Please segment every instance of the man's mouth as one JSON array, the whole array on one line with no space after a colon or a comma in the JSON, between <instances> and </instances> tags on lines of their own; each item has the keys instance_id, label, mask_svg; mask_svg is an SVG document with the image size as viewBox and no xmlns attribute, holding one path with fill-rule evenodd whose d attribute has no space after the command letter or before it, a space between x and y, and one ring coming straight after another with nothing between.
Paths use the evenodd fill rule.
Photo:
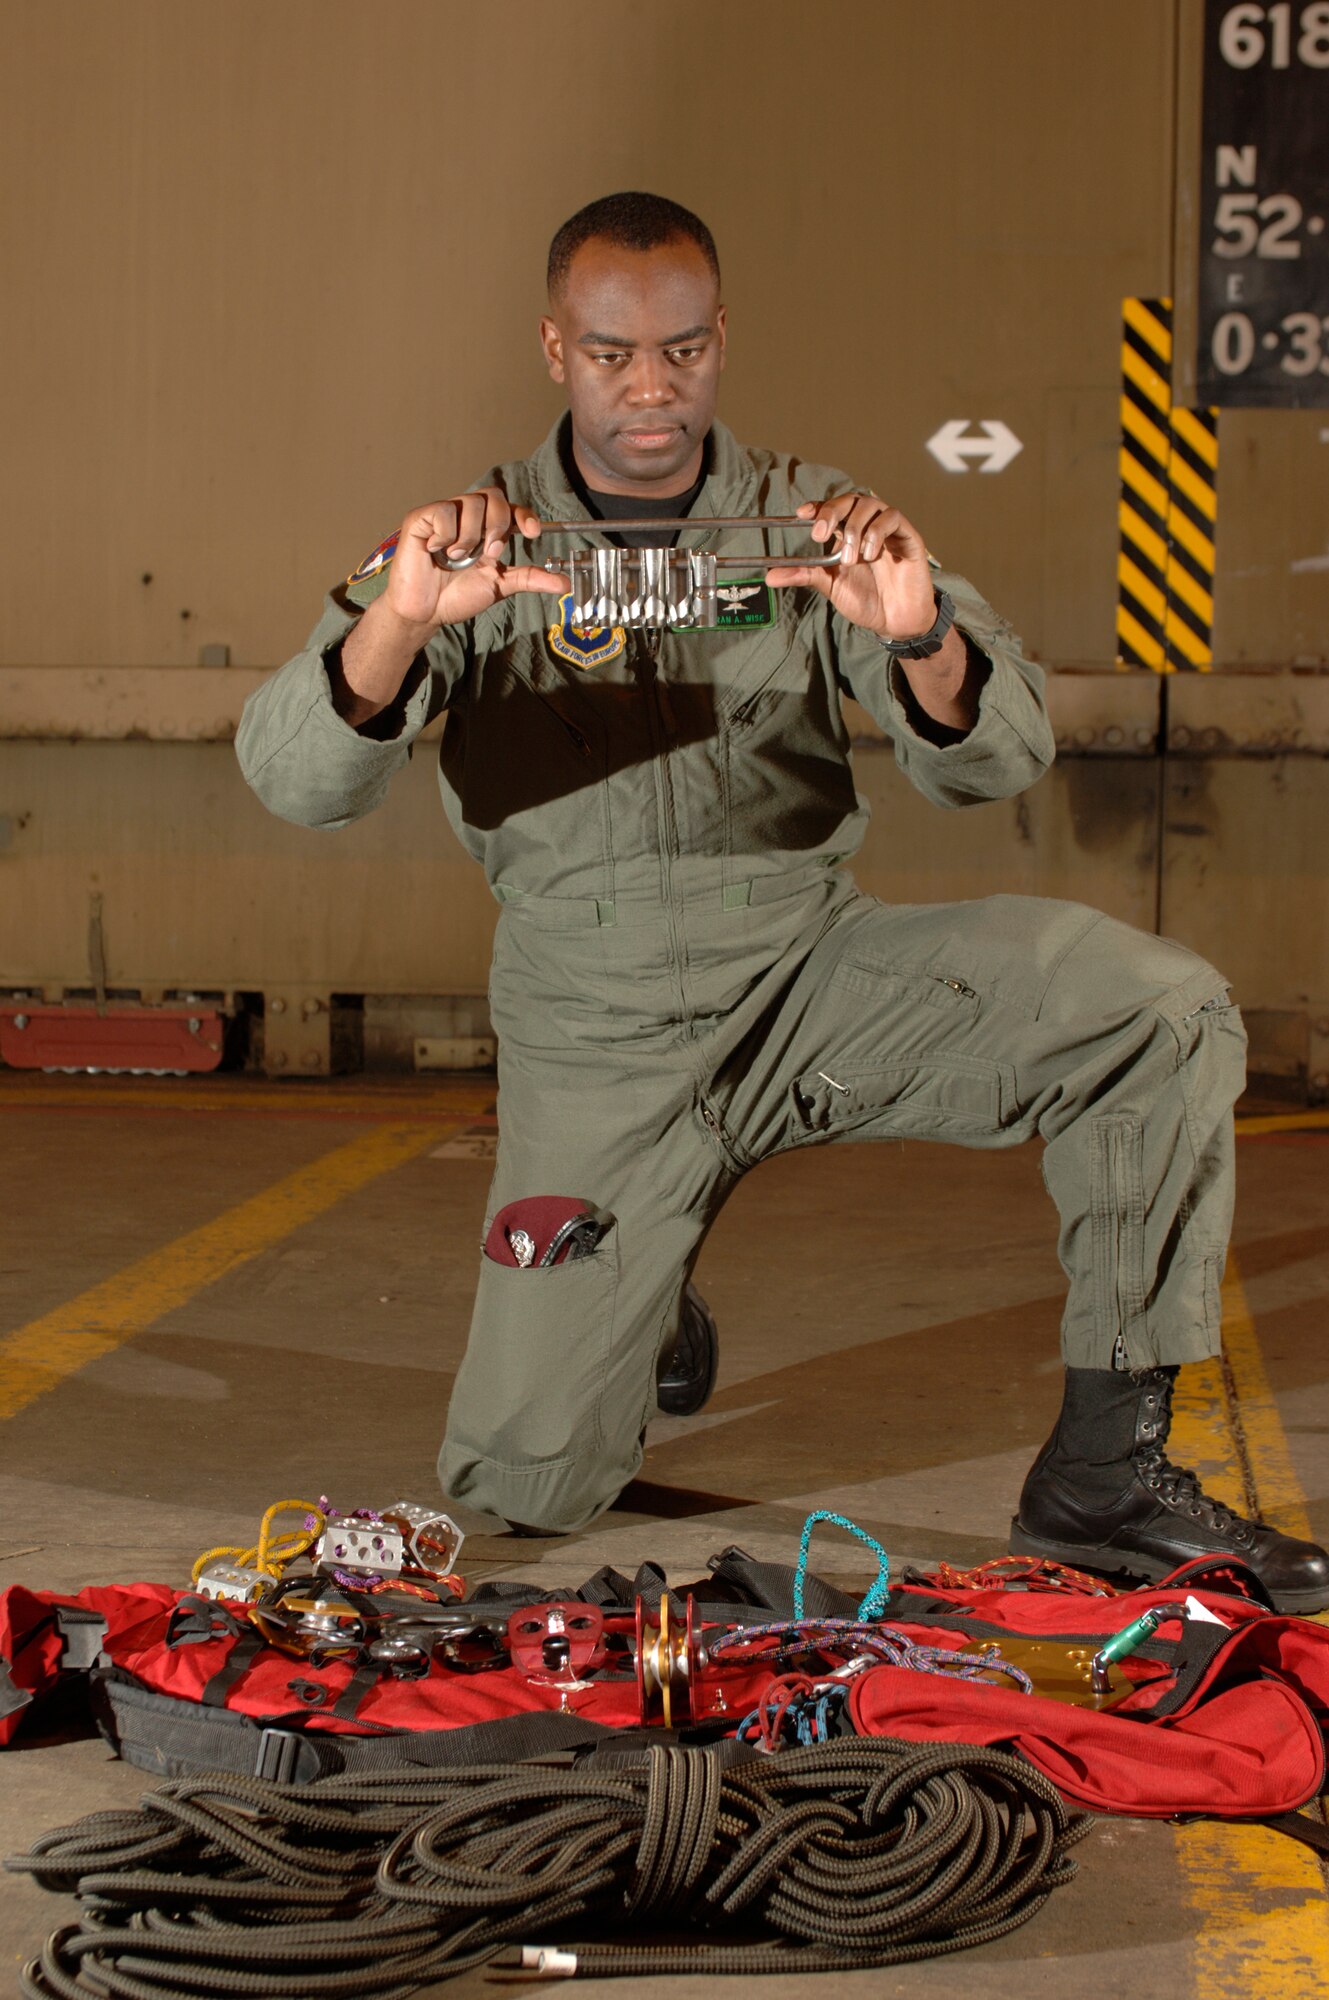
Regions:
<instances>
[{"instance_id":1,"label":"man's mouth","mask_svg":"<svg viewBox=\"0 0 1329 2000\"><path fill-rule=\"evenodd\" d=\"M653 429L640 428L620 430L618 434L621 440L634 448L648 450L661 448L673 443L680 433L681 426L672 425Z\"/></svg>"}]
</instances>

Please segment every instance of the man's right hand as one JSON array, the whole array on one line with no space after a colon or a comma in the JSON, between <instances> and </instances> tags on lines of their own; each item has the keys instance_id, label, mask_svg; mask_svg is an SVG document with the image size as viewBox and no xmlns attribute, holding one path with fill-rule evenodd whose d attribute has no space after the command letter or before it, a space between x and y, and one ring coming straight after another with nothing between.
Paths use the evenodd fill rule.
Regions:
<instances>
[{"instance_id":1,"label":"man's right hand","mask_svg":"<svg viewBox=\"0 0 1329 2000\"><path fill-rule=\"evenodd\" d=\"M412 511L402 523L385 590L375 604L384 603L404 626L414 626L427 637L443 625L468 621L503 598L531 589L560 596L568 589L568 582L531 565L506 566L500 558L514 530L530 541L540 534L540 520L528 506L513 506L499 487L486 487ZM452 558L480 557L471 567L452 571L434 562L435 553Z\"/></svg>"},{"instance_id":2,"label":"man's right hand","mask_svg":"<svg viewBox=\"0 0 1329 2000\"><path fill-rule=\"evenodd\" d=\"M358 728L393 702L414 659L430 638L444 625L469 621L502 599L530 590L559 597L570 588L567 578L530 565L505 565L501 556L514 531L533 541L541 531L538 518L528 506L513 506L499 487L486 487L411 511L402 523L384 591L372 602L341 648L339 673L333 675L333 699L339 715ZM466 569L448 570L434 555L457 558L479 555Z\"/></svg>"}]
</instances>

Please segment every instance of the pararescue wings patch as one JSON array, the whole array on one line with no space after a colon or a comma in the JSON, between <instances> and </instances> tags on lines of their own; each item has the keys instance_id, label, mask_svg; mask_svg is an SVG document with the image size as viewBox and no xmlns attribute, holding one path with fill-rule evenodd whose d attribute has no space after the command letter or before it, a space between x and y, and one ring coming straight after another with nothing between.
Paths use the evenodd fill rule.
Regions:
<instances>
[{"instance_id":1,"label":"pararescue wings patch","mask_svg":"<svg viewBox=\"0 0 1329 2000\"><path fill-rule=\"evenodd\" d=\"M618 656L626 649L626 630L621 626L583 628L571 623L572 597L569 592L558 600L558 620L547 628L547 642L554 655L583 670L595 668Z\"/></svg>"},{"instance_id":2,"label":"pararescue wings patch","mask_svg":"<svg viewBox=\"0 0 1329 2000\"><path fill-rule=\"evenodd\" d=\"M387 582L387 572L397 548L399 533L394 532L371 552L346 580L346 594L355 603L364 607L382 592Z\"/></svg>"},{"instance_id":3,"label":"pararescue wings patch","mask_svg":"<svg viewBox=\"0 0 1329 2000\"><path fill-rule=\"evenodd\" d=\"M717 610L716 627L707 629L740 630L766 628L776 620L775 594L761 575L744 578L726 578L717 585ZM698 628L674 628L689 631Z\"/></svg>"}]
</instances>

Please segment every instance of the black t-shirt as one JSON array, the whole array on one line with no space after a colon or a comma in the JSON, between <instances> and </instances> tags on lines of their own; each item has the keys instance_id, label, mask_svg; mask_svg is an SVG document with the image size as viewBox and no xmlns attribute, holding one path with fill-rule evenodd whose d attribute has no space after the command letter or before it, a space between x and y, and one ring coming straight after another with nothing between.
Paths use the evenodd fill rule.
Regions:
<instances>
[{"instance_id":1,"label":"black t-shirt","mask_svg":"<svg viewBox=\"0 0 1329 2000\"><path fill-rule=\"evenodd\" d=\"M705 484L705 472L683 493L656 499L603 493L583 486L582 495L593 516L608 523L617 520L656 517L664 520L687 516ZM677 539L677 530L631 530L631 546L654 548L673 546ZM610 533L607 538L619 546L626 546L624 537Z\"/></svg>"},{"instance_id":2,"label":"black t-shirt","mask_svg":"<svg viewBox=\"0 0 1329 2000\"><path fill-rule=\"evenodd\" d=\"M683 492L652 499L600 492L587 486L581 476L569 449L563 450L564 466L573 487L594 518L605 522L650 517L665 520L687 516L703 488L709 467L710 448L708 439L700 472L695 482ZM666 547L674 545L677 539L676 530L631 530L630 542L633 547ZM606 538L618 546L628 545L624 536L610 533Z\"/></svg>"}]
</instances>

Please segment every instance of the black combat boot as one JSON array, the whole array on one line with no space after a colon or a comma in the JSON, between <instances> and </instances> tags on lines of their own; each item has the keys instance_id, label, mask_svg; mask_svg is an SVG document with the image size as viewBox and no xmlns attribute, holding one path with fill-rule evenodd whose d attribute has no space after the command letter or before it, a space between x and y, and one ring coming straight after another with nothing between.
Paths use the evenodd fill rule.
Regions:
<instances>
[{"instance_id":1,"label":"black combat boot","mask_svg":"<svg viewBox=\"0 0 1329 2000\"><path fill-rule=\"evenodd\" d=\"M1240 1559L1258 1575L1280 1612L1308 1613L1329 1606L1329 1554L1323 1549L1242 1517L1204 1492L1195 1474L1172 1463L1165 1455L1176 1367L1159 1367L1133 1372L1068 1368L1063 1406L1056 1428L1026 1477L1010 1539L1011 1552L1042 1556L1083 1568L1156 1581L1181 1563L1199 1555L1226 1555Z\"/></svg>"},{"instance_id":2,"label":"black combat boot","mask_svg":"<svg viewBox=\"0 0 1329 2000\"><path fill-rule=\"evenodd\" d=\"M715 1321L704 1299L689 1281L683 1291L678 1335L674 1349L663 1364L657 1380L657 1403L662 1414L687 1417L700 1411L713 1392L718 1364L718 1334Z\"/></svg>"}]
</instances>

